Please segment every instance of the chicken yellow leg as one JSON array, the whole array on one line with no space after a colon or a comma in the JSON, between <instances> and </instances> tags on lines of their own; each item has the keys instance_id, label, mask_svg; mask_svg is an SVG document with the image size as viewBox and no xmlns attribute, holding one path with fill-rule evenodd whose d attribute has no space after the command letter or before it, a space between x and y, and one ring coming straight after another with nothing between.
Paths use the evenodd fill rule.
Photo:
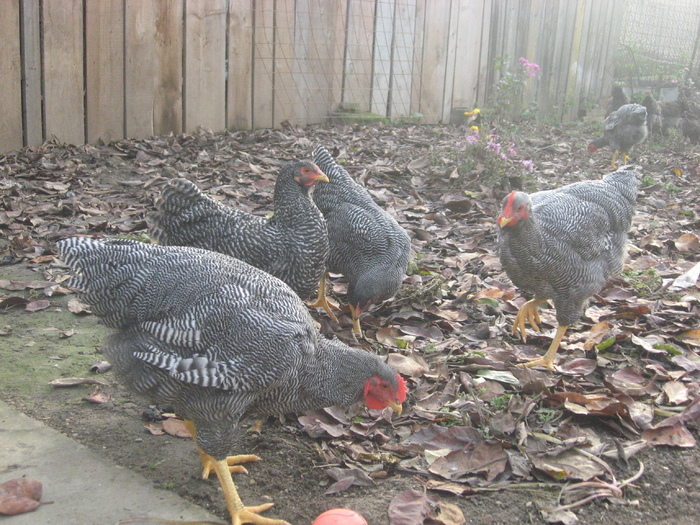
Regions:
<instances>
[{"instance_id":1,"label":"chicken yellow leg","mask_svg":"<svg viewBox=\"0 0 700 525\"><path fill-rule=\"evenodd\" d=\"M233 481L231 472L245 472L245 468L236 463L260 460L256 455L244 455L230 456L222 460L216 460L198 447L206 475L205 480L211 470L215 472L218 478L225 497L226 505L232 519L232 525L240 525L248 523L255 525L290 525L287 521L266 518L258 515L272 507L273 502L251 507L246 507L241 500ZM193 421L184 421L185 425L194 438L196 438L196 429Z\"/></svg>"},{"instance_id":2,"label":"chicken yellow leg","mask_svg":"<svg viewBox=\"0 0 700 525\"><path fill-rule=\"evenodd\" d=\"M243 455L229 456L224 460L227 464L230 473L237 473L246 474L249 472L239 463L251 462L261 460L258 456L251 454ZM203 468L202 479L207 480L211 472L215 469L214 464L215 460L209 455L205 453L198 445L197 448L201 459ZM196 429L194 423L188 420L182 421L195 442L196 444Z\"/></svg>"},{"instance_id":3,"label":"chicken yellow leg","mask_svg":"<svg viewBox=\"0 0 700 525\"><path fill-rule=\"evenodd\" d=\"M619 153L619 150L615 150L615 152L614 152L611 164L611 169L615 170L616 168L616 163L617 157Z\"/></svg>"},{"instance_id":4,"label":"chicken yellow leg","mask_svg":"<svg viewBox=\"0 0 700 525\"><path fill-rule=\"evenodd\" d=\"M548 350L544 356L518 365L520 367L544 366L553 371L554 369L554 360L560 344L568 327L559 325L555 336Z\"/></svg>"},{"instance_id":5,"label":"chicken yellow leg","mask_svg":"<svg viewBox=\"0 0 700 525\"><path fill-rule=\"evenodd\" d=\"M338 322L336 317L330 308L334 308L338 309L337 305L334 305L327 300L326 293L326 274L324 273L319 283L317 299L313 304L307 305L312 308L322 307L327 313L332 320L337 323Z\"/></svg>"},{"instance_id":6,"label":"chicken yellow leg","mask_svg":"<svg viewBox=\"0 0 700 525\"><path fill-rule=\"evenodd\" d=\"M352 305L348 305L351 313L353 324L353 332L356 337L363 337L363 334L360 323L360 316L362 312L361 307L355 307Z\"/></svg>"},{"instance_id":7,"label":"chicken yellow leg","mask_svg":"<svg viewBox=\"0 0 700 525\"><path fill-rule=\"evenodd\" d=\"M531 325L533 329L539 332L540 331L539 324L541 322L537 308L542 304L548 301L545 300L531 299L522 305L517 314L512 329L511 335L515 335L518 330L520 332L523 342L526 342L526 321Z\"/></svg>"}]
</instances>

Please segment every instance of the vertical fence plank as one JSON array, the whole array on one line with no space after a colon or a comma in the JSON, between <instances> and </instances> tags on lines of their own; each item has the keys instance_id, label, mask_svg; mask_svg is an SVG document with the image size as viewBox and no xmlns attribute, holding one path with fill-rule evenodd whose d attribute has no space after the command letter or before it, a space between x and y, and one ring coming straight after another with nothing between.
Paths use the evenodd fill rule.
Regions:
<instances>
[{"instance_id":1,"label":"vertical fence plank","mask_svg":"<svg viewBox=\"0 0 700 525\"><path fill-rule=\"evenodd\" d=\"M345 26L346 0L297 0L296 6L295 55L297 59L297 68L295 72L296 84L300 91L300 99L307 111L303 123L324 122L330 112L341 99L343 46L345 41Z\"/></svg>"},{"instance_id":2,"label":"vertical fence plank","mask_svg":"<svg viewBox=\"0 0 700 525\"><path fill-rule=\"evenodd\" d=\"M451 4L450 0L430 0L426 6L426 24L423 39L423 59L421 99L421 111L424 117L424 122L430 124L437 124L442 119L446 76L450 20L450 10Z\"/></svg>"},{"instance_id":3,"label":"vertical fence plank","mask_svg":"<svg viewBox=\"0 0 700 525\"><path fill-rule=\"evenodd\" d=\"M275 18L275 50L274 73L274 103L273 122L277 125L284 121L294 122L304 117L304 109L300 102L294 76L294 38L295 0L277 0Z\"/></svg>"},{"instance_id":4,"label":"vertical fence plank","mask_svg":"<svg viewBox=\"0 0 700 525\"><path fill-rule=\"evenodd\" d=\"M370 111L370 104L374 31L374 22L375 0L349 0L346 45L344 65L344 77L342 101L351 104L358 104L360 112Z\"/></svg>"},{"instance_id":5,"label":"vertical fence plank","mask_svg":"<svg viewBox=\"0 0 700 525\"><path fill-rule=\"evenodd\" d=\"M125 106L126 136L132 138L144 138L155 134L154 123L155 79L157 78L156 65L156 5L152 2L143 2L139 0L125 0Z\"/></svg>"},{"instance_id":6,"label":"vertical fence plank","mask_svg":"<svg viewBox=\"0 0 700 525\"><path fill-rule=\"evenodd\" d=\"M273 126L273 94L274 86L273 82L274 56L274 0L255 0L254 6L254 52L253 75L253 104L252 108L253 124L254 128L269 128Z\"/></svg>"},{"instance_id":7,"label":"vertical fence plank","mask_svg":"<svg viewBox=\"0 0 700 525\"><path fill-rule=\"evenodd\" d=\"M415 43L415 32L416 0L397 0L394 38L394 48L392 66L392 79L391 100L389 112L391 118L411 115L411 89L413 70L413 50Z\"/></svg>"},{"instance_id":8,"label":"vertical fence plank","mask_svg":"<svg viewBox=\"0 0 700 525\"><path fill-rule=\"evenodd\" d=\"M184 131L183 101L183 76L182 51L184 38L183 17L183 6L181 0L158 0L156 16L156 76L154 80L156 87L154 109L154 133L161 134L172 132L178 133Z\"/></svg>"},{"instance_id":9,"label":"vertical fence plank","mask_svg":"<svg viewBox=\"0 0 700 525\"><path fill-rule=\"evenodd\" d=\"M611 6L611 12L609 20L612 20L608 31L603 36L602 42L605 46L604 53L604 57L602 61L602 68L597 83L597 97L600 98L613 83L615 64L615 57L620 40L625 12L627 8L627 4L623 2L614 2Z\"/></svg>"},{"instance_id":10,"label":"vertical fence plank","mask_svg":"<svg viewBox=\"0 0 700 525\"><path fill-rule=\"evenodd\" d=\"M475 107L480 64L480 59L482 48L482 35L481 28L483 19L484 3L480 0L458 0L454 16L458 21L457 45L456 52L452 107ZM483 45L487 45L486 41Z\"/></svg>"},{"instance_id":11,"label":"vertical fence plank","mask_svg":"<svg viewBox=\"0 0 700 525\"><path fill-rule=\"evenodd\" d=\"M426 14L426 4L427 0L417 0L416 4L414 30L414 47L412 57L411 113L422 113L423 69L424 40L425 36Z\"/></svg>"},{"instance_id":12,"label":"vertical fence plank","mask_svg":"<svg viewBox=\"0 0 700 525\"><path fill-rule=\"evenodd\" d=\"M227 127L234 129L252 129L252 98L253 40L253 11L252 0L238 0L229 3L229 13L228 34L229 38L228 59L229 64L228 79L228 118Z\"/></svg>"},{"instance_id":13,"label":"vertical fence plank","mask_svg":"<svg viewBox=\"0 0 700 525\"><path fill-rule=\"evenodd\" d=\"M0 41L0 151L8 151L21 148L23 144L21 81L20 30L19 2L15 1L0 2L0 18L3 22L3 37Z\"/></svg>"},{"instance_id":14,"label":"vertical fence plank","mask_svg":"<svg viewBox=\"0 0 700 525\"><path fill-rule=\"evenodd\" d=\"M102 0L85 2L85 46L86 68L86 106L87 138L88 142L94 142L100 139L107 141L124 137L124 47L123 0Z\"/></svg>"},{"instance_id":15,"label":"vertical fence plank","mask_svg":"<svg viewBox=\"0 0 700 525\"><path fill-rule=\"evenodd\" d=\"M186 132L193 132L200 126L216 130L224 130L226 123L226 24L227 4L226 0L186 0L184 17L185 28L184 105L184 127Z\"/></svg>"},{"instance_id":16,"label":"vertical fence plank","mask_svg":"<svg viewBox=\"0 0 700 525\"><path fill-rule=\"evenodd\" d=\"M126 0L125 11L125 32L124 36L125 74L124 84L126 104L125 112L126 128L126 136L133 138L145 138L155 134L153 109L156 88L154 80L157 76L156 55L156 4L152 2L142 2L138 0Z\"/></svg>"},{"instance_id":17,"label":"vertical fence plank","mask_svg":"<svg viewBox=\"0 0 700 525\"><path fill-rule=\"evenodd\" d=\"M384 116L388 115L388 101L392 60L392 46L394 18L394 0L377 0L374 26L375 30L373 63L371 111Z\"/></svg>"},{"instance_id":18,"label":"vertical fence plank","mask_svg":"<svg viewBox=\"0 0 700 525\"><path fill-rule=\"evenodd\" d=\"M493 0L483 0L483 15L481 24L480 61L478 79L476 105L483 106L486 102L488 94L488 79L492 77L493 65L489 60L489 47L492 35L491 34L493 11Z\"/></svg>"},{"instance_id":19,"label":"vertical fence plank","mask_svg":"<svg viewBox=\"0 0 700 525\"><path fill-rule=\"evenodd\" d=\"M550 93L559 93L560 105L557 115L557 119L563 119L565 110L573 101L566 99L568 73L567 68L574 32L576 4L567 0L558 0L556 9L552 9L552 23L557 32L557 38L552 51L553 55L550 75L547 89L541 90L540 99L548 98Z\"/></svg>"},{"instance_id":20,"label":"vertical fence plank","mask_svg":"<svg viewBox=\"0 0 700 525\"><path fill-rule=\"evenodd\" d=\"M530 0L521 14L527 19L527 33L524 34L524 46L517 55L524 58L539 65L541 61L539 56L542 52L544 48L550 48L552 41L555 37L556 33L550 30L544 33L537 30L541 27L546 2L539 0ZM527 79L523 92L523 109L529 108L532 102L536 100L536 97L541 84L542 72L535 76ZM542 110L547 110L551 100L549 96ZM520 70L521 65L516 62L516 70Z\"/></svg>"},{"instance_id":21,"label":"vertical fence plank","mask_svg":"<svg viewBox=\"0 0 700 525\"><path fill-rule=\"evenodd\" d=\"M24 142L26 146L38 145L43 142L42 100L41 83L41 48L40 41L41 27L40 4L34 0L21 0L21 14L23 55L22 60L23 82L23 106L22 104L24 131Z\"/></svg>"},{"instance_id":22,"label":"vertical fence plank","mask_svg":"<svg viewBox=\"0 0 700 525\"><path fill-rule=\"evenodd\" d=\"M64 0L60 2L52 1L43 2L44 54L44 79L45 125L47 139L55 135L59 140L75 144L82 144L85 140L84 101L83 8L82 0Z\"/></svg>"},{"instance_id":23,"label":"vertical fence plank","mask_svg":"<svg viewBox=\"0 0 700 525\"><path fill-rule=\"evenodd\" d=\"M574 28L570 53L568 60L569 65L568 69L567 92L566 99L572 101L572 106L569 111L568 118L574 118L578 111L579 101L578 95L580 91L578 88L579 71L581 67L579 63L581 46L581 42L583 38L583 31L585 23L586 11L586 0L579 0L576 7Z\"/></svg>"},{"instance_id":24,"label":"vertical fence plank","mask_svg":"<svg viewBox=\"0 0 700 525\"><path fill-rule=\"evenodd\" d=\"M455 73L458 19L454 14L458 4L458 0L452 0L450 3L448 19L449 20L448 29L447 51L445 59L445 75L444 84L443 105L440 120L441 123L449 123L451 114Z\"/></svg>"},{"instance_id":25,"label":"vertical fence plank","mask_svg":"<svg viewBox=\"0 0 700 525\"><path fill-rule=\"evenodd\" d=\"M179 133L183 131L182 94L183 83L182 78L183 6L182 0L157 0L150 2L143 2L139 0L126 0L125 11L125 65L126 133L128 137L142 138L156 134Z\"/></svg>"}]
</instances>

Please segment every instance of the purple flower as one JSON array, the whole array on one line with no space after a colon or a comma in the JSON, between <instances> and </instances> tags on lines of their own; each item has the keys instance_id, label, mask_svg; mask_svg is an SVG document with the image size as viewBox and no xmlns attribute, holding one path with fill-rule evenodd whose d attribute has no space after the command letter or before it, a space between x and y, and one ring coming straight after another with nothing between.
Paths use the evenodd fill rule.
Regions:
<instances>
[{"instance_id":1,"label":"purple flower","mask_svg":"<svg viewBox=\"0 0 700 525\"><path fill-rule=\"evenodd\" d=\"M522 160L521 162L525 171L525 172L530 173L535 170L534 169L534 165L532 160Z\"/></svg>"},{"instance_id":2,"label":"purple flower","mask_svg":"<svg viewBox=\"0 0 700 525\"><path fill-rule=\"evenodd\" d=\"M470 136L466 137L465 142L465 144L470 146L478 143L479 140L477 136L475 135Z\"/></svg>"},{"instance_id":3,"label":"purple flower","mask_svg":"<svg viewBox=\"0 0 700 525\"><path fill-rule=\"evenodd\" d=\"M528 60L523 57L519 58L521 64L527 74L531 78L535 78L536 74L540 69L539 65L528 61Z\"/></svg>"},{"instance_id":4,"label":"purple flower","mask_svg":"<svg viewBox=\"0 0 700 525\"><path fill-rule=\"evenodd\" d=\"M508 155L510 155L512 157L516 156L516 152L514 148L514 144L511 144L508 148Z\"/></svg>"},{"instance_id":5,"label":"purple flower","mask_svg":"<svg viewBox=\"0 0 700 525\"><path fill-rule=\"evenodd\" d=\"M487 149L493 151L495 155L500 155L500 150L501 146L498 142L489 141L487 144Z\"/></svg>"}]
</instances>

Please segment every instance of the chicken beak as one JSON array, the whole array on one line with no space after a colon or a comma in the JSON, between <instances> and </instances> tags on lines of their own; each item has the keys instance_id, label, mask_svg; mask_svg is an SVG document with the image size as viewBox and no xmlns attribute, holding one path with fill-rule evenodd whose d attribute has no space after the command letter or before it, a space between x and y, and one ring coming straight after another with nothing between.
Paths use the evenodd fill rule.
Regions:
<instances>
[{"instance_id":1,"label":"chicken beak","mask_svg":"<svg viewBox=\"0 0 700 525\"><path fill-rule=\"evenodd\" d=\"M315 177L314 181L319 181L330 182L329 179L326 174L322 172L318 172L320 173Z\"/></svg>"},{"instance_id":2,"label":"chicken beak","mask_svg":"<svg viewBox=\"0 0 700 525\"><path fill-rule=\"evenodd\" d=\"M393 412L395 413L397 417L401 415L402 413L402 404L398 403L394 401L388 401L388 406L392 408Z\"/></svg>"},{"instance_id":3,"label":"chicken beak","mask_svg":"<svg viewBox=\"0 0 700 525\"><path fill-rule=\"evenodd\" d=\"M497 221L498 225L502 228L508 225L513 219L513 217L508 217L500 216Z\"/></svg>"}]
</instances>

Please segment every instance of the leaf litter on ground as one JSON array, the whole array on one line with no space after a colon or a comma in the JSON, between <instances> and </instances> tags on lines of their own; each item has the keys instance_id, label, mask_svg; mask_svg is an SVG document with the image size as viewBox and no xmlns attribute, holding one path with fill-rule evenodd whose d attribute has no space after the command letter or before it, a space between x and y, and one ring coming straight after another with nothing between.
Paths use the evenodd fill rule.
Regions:
<instances>
[{"instance_id":1,"label":"leaf litter on ground","mask_svg":"<svg viewBox=\"0 0 700 525\"><path fill-rule=\"evenodd\" d=\"M163 185L172 177L187 176L216 199L260 216L270 213L275 174L284 161L309 157L315 144L325 144L346 168L410 233L414 254L406 281L394 299L376 307L363 318L367 348L384 354L409 382L411 396L400 419L388 413L332 408L300 416L297 424L318 443L317 452L334 469L417 475L428 488L465 494L527 483L569 483L579 502L600 497L619 498L624 482L617 483L608 461L625 461L650 446L696 446L690 429L697 428L700 335L696 324L700 311L698 220L697 160L680 141L669 142L669 154L660 155L648 145L637 156L643 178L624 273L592 300L582 320L567 332L556 373L516 368L518 361L543 353L557 324L552 309L542 308L542 334L529 330L527 344L509 334L515 313L525 299L511 284L497 259L495 219L502 199L515 184L530 192L603 176L605 159L588 157L580 132L573 128L524 125L512 133L522 158L534 160L534 173L491 172L480 164L465 172L461 143L467 131L464 127L324 126L216 133L201 128L197 133L118 141L105 145L68 146L54 141L0 156L0 193L5 207L0 213L0 227L7 236L0 248L1 264L27 263L38 273L35 282L0 281L0 307L22 306L37 315L51 304L35 294L65 293L66 268L55 259L54 242L69 235L128 236L147 241L147 217ZM319 312L312 312L325 331L355 345L348 313L340 314L340 325L331 324ZM342 276L331 276L332 298L342 304L347 284ZM72 297L67 308L75 314L90 315L87 307ZM671 167L682 167L681 177L672 173Z\"/></svg>"}]
</instances>

